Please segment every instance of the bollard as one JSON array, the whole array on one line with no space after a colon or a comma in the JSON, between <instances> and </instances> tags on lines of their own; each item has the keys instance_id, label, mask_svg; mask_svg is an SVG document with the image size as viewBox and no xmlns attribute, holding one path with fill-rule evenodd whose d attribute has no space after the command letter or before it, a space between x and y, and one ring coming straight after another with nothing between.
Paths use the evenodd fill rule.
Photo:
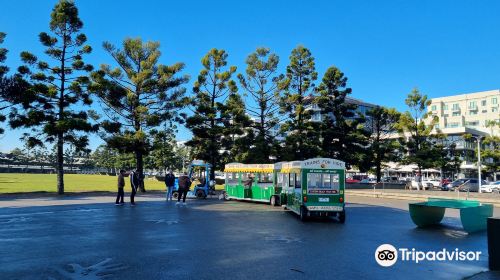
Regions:
<instances>
[{"instance_id":1,"label":"bollard","mask_svg":"<svg viewBox=\"0 0 500 280\"><path fill-rule=\"evenodd\" d=\"M500 218L491 218L491 217L487 219L487 227L488 249L489 269L493 271L493 270L498 271L500 270L500 239L498 238L500 235Z\"/></svg>"}]
</instances>

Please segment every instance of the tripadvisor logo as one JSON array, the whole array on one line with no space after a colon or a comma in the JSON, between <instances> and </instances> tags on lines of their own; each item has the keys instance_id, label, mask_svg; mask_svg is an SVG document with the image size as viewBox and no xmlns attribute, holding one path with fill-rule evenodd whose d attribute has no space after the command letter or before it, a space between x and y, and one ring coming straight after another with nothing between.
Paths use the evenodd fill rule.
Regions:
<instances>
[{"instance_id":1,"label":"tripadvisor logo","mask_svg":"<svg viewBox=\"0 0 500 280\"><path fill-rule=\"evenodd\" d=\"M375 254L375 259L379 265L383 266L384 267L388 267L394 265L397 261L398 257L398 253L397 249L393 246L389 244L382 244L376 249Z\"/></svg>"},{"instance_id":2,"label":"tripadvisor logo","mask_svg":"<svg viewBox=\"0 0 500 280\"><path fill-rule=\"evenodd\" d=\"M421 251L414 249L402 248L396 249L392 244L381 244L375 251L375 260L380 266L389 267L393 265L398 261L398 256L401 261L418 263L422 261L478 261L482 252L480 251L463 251L456 248L452 250L443 249L438 251Z\"/></svg>"}]
</instances>

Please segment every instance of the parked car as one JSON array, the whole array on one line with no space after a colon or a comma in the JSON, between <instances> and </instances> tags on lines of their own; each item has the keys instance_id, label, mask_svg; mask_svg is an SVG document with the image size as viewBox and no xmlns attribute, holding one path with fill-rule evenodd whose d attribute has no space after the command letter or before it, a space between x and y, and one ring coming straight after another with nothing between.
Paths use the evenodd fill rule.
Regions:
<instances>
[{"instance_id":1,"label":"parked car","mask_svg":"<svg viewBox=\"0 0 500 280\"><path fill-rule=\"evenodd\" d=\"M362 184L372 184L376 183L376 179L374 178L366 178L362 180L359 182Z\"/></svg>"},{"instance_id":2,"label":"parked car","mask_svg":"<svg viewBox=\"0 0 500 280\"><path fill-rule=\"evenodd\" d=\"M451 191L463 184L467 181L471 179L469 178L462 178L454 181L445 185L442 185L441 189L444 191Z\"/></svg>"},{"instance_id":3,"label":"parked car","mask_svg":"<svg viewBox=\"0 0 500 280\"><path fill-rule=\"evenodd\" d=\"M437 188L441 187L441 180L437 179L426 179L421 182L424 184L426 184L427 187L432 188Z\"/></svg>"},{"instance_id":4,"label":"parked car","mask_svg":"<svg viewBox=\"0 0 500 280\"><path fill-rule=\"evenodd\" d=\"M395 176L389 176L391 177L385 176L387 177L383 177L382 180L383 182L390 183L399 183L399 178Z\"/></svg>"},{"instance_id":5,"label":"parked car","mask_svg":"<svg viewBox=\"0 0 500 280\"><path fill-rule=\"evenodd\" d=\"M478 179L477 179L471 178L473 179L470 179L463 184L458 187L460 192L461 191L478 192L479 188L479 183ZM481 180L481 185L487 185L487 182L483 180ZM480 189L483 190L483 188Z\"/></svg>"},{"instance_id":6,"label":"parked car","mask_svg":"<svg viewBox=\"0 0 500 280\"><path fill-rule=\"evenodd\" d=\"M500 181L495 181L497 182L491 182L487 185L493 190L491 191L499 192L500 190Z\"/></svg>"},{"instance_id":7,"label":"parked car","mask_svg":"<svg viewBox=\"0 0 500 280\"><path fill-rule=\"evenodd\" d=\"M431 188L430 186L422 181L423 182L419 182L415 180L411 180L409 183L409 187L410 189L421 190L427 190Z\"/></svg>"},{"instance_id":8,"label":"parked car","mask_svg":"<svg viewBox=\"0 0 500 280\"><path fill-rule=\"evenodd\" d=\"M481 185L481 192L484 193L492 193L494 191L493 186L492 186L488 184L484 185Z\"/></svg>"},{"instance_id":9,"label":"parked car","mask_svg":"<svg viewBox=\"0 0 500 280\"><path fill-rule=\"evenodd\" d=\"M452 180L448 178L443 178L441 182L441 186L448 184L452 182Z\"/></svg>"},{"instance_id":10,"label":"parked car","mask_svg":"<svg viewBox=\"0 0 500 280\"><path fill-rule=\"evenodd\" d=\"M346 183L358 183L361 181L353 178L347 178L346 181Z\"/></svg>"}]
</instances>

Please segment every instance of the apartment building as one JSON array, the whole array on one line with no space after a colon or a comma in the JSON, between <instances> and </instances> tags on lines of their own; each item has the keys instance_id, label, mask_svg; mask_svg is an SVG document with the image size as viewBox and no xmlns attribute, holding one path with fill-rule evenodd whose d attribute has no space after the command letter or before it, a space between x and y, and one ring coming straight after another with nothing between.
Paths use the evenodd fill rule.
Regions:
<instances>
[{"instance_id":1,"label":"apartment building","mask_svg":"<svg viewBox=\"0 0 500 280\"><path fill-rule=\"evenodd\" d=\"M471 129L479 131L488 134L500 135L500 129L498 127L489 127L489 123L493 121L500 122L500 90L493 90L481 92L457 95L430 99L432 103L428 107L429 112L439 117L439 122L436 127L446 134L460 130Z\"/></svg>"}]
</instances>

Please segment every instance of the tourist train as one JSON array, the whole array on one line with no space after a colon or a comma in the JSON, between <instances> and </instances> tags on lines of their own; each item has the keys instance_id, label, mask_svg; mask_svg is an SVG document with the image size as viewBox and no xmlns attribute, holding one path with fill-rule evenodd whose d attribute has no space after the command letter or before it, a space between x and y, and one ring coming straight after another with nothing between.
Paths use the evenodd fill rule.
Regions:
<instances>
[{"instance_id":1,"label":"tourist train","mask_svg":"<svg viewBox=\"0 0 500 280\"><path fill-rule=\"evenodd\" d=\"M225 190L224 195L225 199L243 200L269 203L274 206L280 205L298 214L301 220L305 220L311 216L336 216L341 223L345 223L345 162L328 158L314 158L301 161L283 162L272 164L253 164L231 163L225 165Z\"/></svg>"}]
</instances>

